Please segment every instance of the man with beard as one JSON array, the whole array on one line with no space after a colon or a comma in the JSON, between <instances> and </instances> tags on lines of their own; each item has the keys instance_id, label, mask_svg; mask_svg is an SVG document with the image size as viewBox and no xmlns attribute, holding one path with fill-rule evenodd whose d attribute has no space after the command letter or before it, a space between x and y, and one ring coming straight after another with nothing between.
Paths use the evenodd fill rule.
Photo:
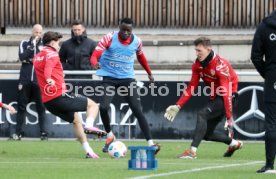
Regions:
<instances>
[{"instance_id":1,"label":"man with beard","mask_svg":"<svg viewBox=\"0 0 276 179\"><path fill-rule=\"evenodd\" d=\"M86 29L83 23L79 20L75 20L72 24L71 35L72 37L68 40L64 42L63 43L59 52L60 59L62 63L64 71L65 70L92 70L92 68L90 64L90 57L92 54L97 44L96 42L88 38L86 33ZM66 78L75 78L90 79L93 77L90 75L66 75Z\"/></svg>"}]
</instances>

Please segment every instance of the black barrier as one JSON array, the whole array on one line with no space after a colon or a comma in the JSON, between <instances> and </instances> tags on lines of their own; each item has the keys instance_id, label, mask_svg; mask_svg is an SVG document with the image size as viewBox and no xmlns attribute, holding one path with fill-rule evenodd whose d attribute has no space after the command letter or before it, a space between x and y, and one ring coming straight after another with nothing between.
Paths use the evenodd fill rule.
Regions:
<instances>
[{"instance_id":1,"label":"black barrier","mask_svg":"<svg viewBox=\"0 0 276 179\"><path fill-rule=\"evenodd\" d=\"M142 107L151 129L153 138L160 139L191 139L196 123L197 111L206 104L209 98L203 95L210 91L204 88L205 86L201 83L193 96L179 113L173 123L169 122L163 117L166 107L175 103L180 96L186 84L182 82L156 82L154 86L149 87L149 83L145 82L144 87L137 89L141 96ZM263 91L258 88L262 88L263 83L246 82L242 82L238 85L241 92L238 103L234 110L234 119L243 118L235 125L235 137L241 139L262 139L264 129L263 122L263 106L262 95ZM116 95L110 106L111 124L114 132L118 138L143 139L143 134L140 129L137 122L123 97ZM97 102L100 100L101 87L99 81L89 81L84 80L80 81L68 81L67 84L69 90L89 97ZM72 129L72 125L65 122L54 116L48 112L46 127L49 132L49 137L69 138L74 137ZM0 98L3 102L11 104L16 107L17 89L18 80L0 80ZM24 132L26 137L39 137L39 127L37 124L37 116L34 103L30 102L27 107L27 114L26 121L23 127ZM15 125L15 117L4 110L0 108L0 137L7 137L13 132ZM104 129L99 116L95 123L97 127ZM216 129L222 132L225 132L221 123ZM85 113L80 114L85 122Z\"/></svg>"}]
</instances>

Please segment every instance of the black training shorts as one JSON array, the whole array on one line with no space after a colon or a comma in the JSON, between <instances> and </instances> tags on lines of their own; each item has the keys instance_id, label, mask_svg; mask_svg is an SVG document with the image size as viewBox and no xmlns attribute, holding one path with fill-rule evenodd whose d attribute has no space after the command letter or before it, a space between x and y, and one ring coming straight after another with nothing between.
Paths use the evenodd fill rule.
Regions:
<instances>
[{"instance_id":1,"label":"black training shorts","mask_svg":"<svg viewBox=\"0 0 276 179\"><path fill-rule=\"evenodd\" d=\"M87 109L88 100L87 97L86 97L79 95L65 93L65 94L62 95L56 98L45 103L44 104L48 110L49 111L53 114L68 122L72 123L74 119L74 113L77 112L82 111L86 111Z\"/></svg>"}]
</instances>

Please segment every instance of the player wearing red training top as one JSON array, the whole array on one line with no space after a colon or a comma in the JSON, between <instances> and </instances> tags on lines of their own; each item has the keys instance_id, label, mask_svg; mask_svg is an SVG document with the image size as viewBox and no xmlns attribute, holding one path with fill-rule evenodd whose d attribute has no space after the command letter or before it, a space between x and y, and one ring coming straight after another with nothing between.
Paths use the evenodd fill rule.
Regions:
<instances>
[{"instance_id":1,"label":"player wearing red training top","mask_svg":"<svg viewBox=\"0 0 276 179\"><path fill-rule=\"evenodd\" d=\"M68 94L66 88L64 80L64 75L62 65L58 54L59 44L59 39L62 38L62 35L56 32L48 32L44 34L42 41L43 41L44 48L33 58L33 62L39 85L42 95L42 100L47 109L53 114L70 123L73 123L75 133L78 139L82 145L86 153L86 158L90 158L95 159L99 158L97 154L93 150L90 146L88 142L82 125L82 121L79 116L77 112L82 111L86 111L86 116L87 114L85 129L86 133L91 133L103 135L107 133L93 126L93 124L98 112L98 106L95 102L88 98L78 95L72 94Z\"/></svg>"},{"instance_id":2,"label":"player wearing red training top","mask_svg":"<svg viewBox=\"0 0 276 179\"><path fill-rule=\"evenodd\" d=\"M165 118L172 122L179 111L191 97L199 83L200 79L204 80L205 85L211 88L210 95L210 99L207 105L198 112L197 120L194 137L190 149L186 150L177 157L179 158L196 158L196 151L202 139L213 141L222 142L229 145L228 150L224 153L224 157L231 157L235 150L240 149L243 143L231 138L233 137L232 114L232 101L234 104L238 96L237 92L238 78L234 70L227 60L214 53L214 52L211 48L211 40L205 37L202 37L195 40L194 42L197 58L192 67L192 76L189 85L175 105L170 106L166 109ZM225 133L218 133L214 131L217 125L224 117L226 115L225 129L228 129L229 135Z\"/></svg>"}]
</instances>

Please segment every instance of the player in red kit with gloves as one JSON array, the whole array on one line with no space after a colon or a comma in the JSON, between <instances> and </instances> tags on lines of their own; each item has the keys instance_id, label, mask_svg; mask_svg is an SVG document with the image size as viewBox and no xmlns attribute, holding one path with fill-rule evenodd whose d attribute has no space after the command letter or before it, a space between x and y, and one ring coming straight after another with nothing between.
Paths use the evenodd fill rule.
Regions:
<instances>
[{"instance_id":1,"label":"player in red kit with gloves","mask_svg":"<svg viewBox=\"0 0 276 179\"><path fill-rule=\"evenodd\" d=\"M238 96L237 90L238 82L238 78L234 70L227 60L214 53L211 47L211 40L205 37L201 37L194 41L195 49L197 57L192 67L192 75L190 83L176 104L170 106L166 109L165 118L172 122L179 111L191 97L199 83L200 79L204 80L205 85L211 88L209 101L198 113L194 137L190 149L184 151L182 154L178 155L178 158L186 158L195 159L197 156L197 149L203 139L210 141L222 142L229 145L228 150L224 153L224 157L231 157L234 152L242 147L243 143L232 138L233 134L232 111L233 105L236 101ZM215 131L216 126L226 117L224 129L228 130L229 136L225 133L219 133Z\"/></svg>"}]
</instances>

